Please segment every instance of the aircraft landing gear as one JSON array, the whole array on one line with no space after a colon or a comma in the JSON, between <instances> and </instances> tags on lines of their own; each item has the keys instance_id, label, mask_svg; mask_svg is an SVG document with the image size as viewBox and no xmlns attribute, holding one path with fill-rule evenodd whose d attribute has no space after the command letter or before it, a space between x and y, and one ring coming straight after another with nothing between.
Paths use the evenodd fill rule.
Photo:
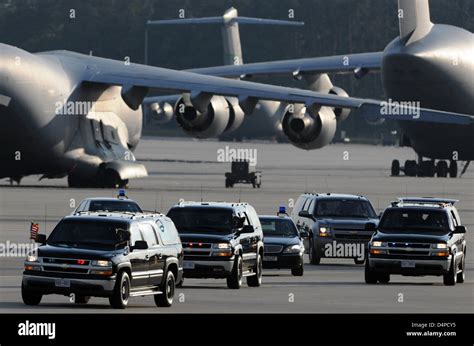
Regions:
<instances>
[{"instance_id":1,"label":"aircraft landing gear","mask_svg":"<svg viewBox=\"0 0 474 346\"><path fill-rule=\"evenodd\" d=\"M405 176L416 177L437 177L444 178L448 177L455 178L458 176L458 166L457 161L450 161L449 166L447 161L443 160L438 161L435 165L435 160L425 160L421 157L419 157L418 162L415 160L406 160L403 167L401 167L399 160L393 160L391 167L391 176L400 176L400 172L404 172ZM469 163L468 161L463 169L461 176L466 170Z\"/></svg>"}]
</instances>

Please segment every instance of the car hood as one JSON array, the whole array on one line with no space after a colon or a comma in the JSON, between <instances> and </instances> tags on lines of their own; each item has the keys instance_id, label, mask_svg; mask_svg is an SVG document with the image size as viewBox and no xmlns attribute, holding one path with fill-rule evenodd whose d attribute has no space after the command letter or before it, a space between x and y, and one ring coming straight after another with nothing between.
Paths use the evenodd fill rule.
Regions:
<instances>
[{"instance_id":1,"label":"car hood","mask_svg":"<svg viewBox=\"0 0 474 346\"><path fill-rule=\"evenodd\" d=\"M97 259L110 258L124 250L117 250L113 251L109 250L99 250L79 248L65 247L61 247L49 245L43 245L38 248L38 256L43 257L73 258L82 259Z\"/></svg>"},{"instance_id":2,"label":"car hood","mask_svg":"<svg viewBox=\"0 0 474 346\"><path fill-rule=\"evenodd\" d=\"M287 238L283 237L273 237L265 236L264 239L264 244L267 245L281 245L286 246L300 244L300 238L298 237Z\"/></svg>"},{"instance_id":3,"label":"car hood","mask_svg":"<svg viewBox=\"0 0 474 346\"><path fill-rule=\"evenodd\" d=\"M328 226L332 228L349 229L353 230L356 229L364 230L367 223L373 223L378 226L379 219L373 219L369 218L365 219L356 218L352 219L348 218L318 218L317 221L320 226Z\"/></svg>"},{"instance_id":4,"label":"car hood","mask_svg":"<svg viewBox=\"0 0 474 346\"><path fill-rule=\"evenodd\" d=\"M234 234L213 234L193 233L180 233L179 235L180 237L182 242L204 242L209 243L228 242L234 238Z\"/></svg>"},{"instance_id":5,"label":"car hood","mask_svg":"<svg viewBox=\"0 0 474 346\"><path fill-rule=\"evenodd\" d=\"M380 230L374 234L373 239L374 240L389 242L419 242L430 243L447 242L450 238L450 234L432 233L428 233L425 231L410 231L410 233L406 232L394 231L384 230Z\"/></svg>"}]
</instances>

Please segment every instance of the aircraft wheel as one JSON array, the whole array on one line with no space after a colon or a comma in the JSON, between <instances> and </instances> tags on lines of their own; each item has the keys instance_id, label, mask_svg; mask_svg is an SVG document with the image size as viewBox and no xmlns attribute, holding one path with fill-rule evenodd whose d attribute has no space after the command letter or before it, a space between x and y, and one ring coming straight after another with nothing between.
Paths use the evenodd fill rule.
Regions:
<instances>
[{"instance_id":1,"label":"aircraft wheel","mask_svg":"<svg viewBox=\"0 0 474 346\"><path fill-rule=\"evenodd\" d=\"M407 176L413 177L416 176L417 170L417 164L415 160L408 160L405 162L405 166L404 168L406 177Z\"/></svg>"},{"instance_id":2,"label":"aircraft wheel","mask_svg":"<svg viewBox=\"0 0 474 346\"><path fill-rule=\"evenodd\" d=\"M392 161L391 170L391 176L399 176L400 174L400 164L399 160L394 160Z\"/></svg>"},{"instance_id":3,"label":"aircraft wheel","mask_svg":"<svg viewBox=\"0 0 474 346\"><path fill-rule=\"evenodd\" d=\"M458 166L456 161L452 160L451 162L450 160L449 171L449 176L452 178L456 178L458 174Z\"/></svg>"},{"instance_id":4,"label":"aircraft wheel","mask_svg":"<svg viewBox=\"0 0 474 346\"><path fill-rule=\"evenodd\" d=\"M440 160L442 161L438 161L436 169L437 177L447 178L448 169L448 166L446 161Z\"/></svg>"}]
</instances>

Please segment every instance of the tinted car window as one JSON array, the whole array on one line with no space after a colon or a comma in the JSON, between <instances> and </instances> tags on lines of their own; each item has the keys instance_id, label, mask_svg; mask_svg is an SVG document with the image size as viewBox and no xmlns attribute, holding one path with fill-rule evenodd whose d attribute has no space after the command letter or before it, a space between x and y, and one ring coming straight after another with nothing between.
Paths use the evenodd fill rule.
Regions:
<instances>
[{"instance_id":1,"label":"tinted car window","mask_svg":"<svg viewBox=\"0 0 474 346\"><path fill-rule=\"evenodd\" d=\"M232 210L227 208L178 207L170 210L167 216L172 219L179 233L194 232L211 233L221 233L228 234L232 232L233 216Z\"/></svg>"},{"instance_id":2,"label":"tinted car window","mask_svg":"<svg viewBox=\"0 0 474 346\"><path fill-rule=\"evenodd\" d=\"M375 218L376 214L373 208L368 201L364 200L338 199L324 199L318 201L315 208L314 215L317 217L345 217L368 218Z\"/></svg>"},{"instance_id":3,"label":"tinted car window","mask_svg":"<svg viewBox=\"0 0 474 346\"><path fill-rule=\"evenodd\" d=\"M291 220L286 219L266 218L261 218L260 221L264 235L268 237L286 237L290 238L298 236L299 234L294 224Z\"/></svg>"},{"instance_id":4,"label":"tinted car window","mask_svg":"<svg viewBox=\"0 0 474 346\"><path fill-rule=\"evenodd\" d=\"M123 212L131 212L133 213L142 212L141 208L135 202L118 200L116 201L103 201L99 200L95 201L93 199L90 203L88 210L91 211L100 211Z\"/></svg>"},{"instance_id":5,"label":"tinted car window","mask_svg":"<svg viewBox=\"0 0 474 346\"><path fill-rule=\"evenodd\" d=\"M125 245L127 241L125 234L128 230L128 224L124 222L88 220L62 220L55 228L48 239L48 244L58 246L85 248L107 248L114 247L118 245Z\"/></svg>"},{"instance_id":6,"label":"tinted car window","mask_svg":"<svg viewBox=\"0 0 474 346\"><path fill-rule=\"evenodd\" d=\"M388 210L385 212L380 224L380 229L386 230L409 231L417 230L436 231L448 232L449 230L447 213L442 210L422 210L416 209L410 210L397 209L393 210Z\"/></svg>"},{"instance_id":7,"label":"tinted car window","mask_svg":"<svg viewBox=\"0 0 474 346\"><path fill-rule=\"evenodd\" d=\"M149 247L150 247L154 246L158 244L158 241L156 236L155 231L151 224L147 223L143 223L139 225L144 239L146 241Z\"/></svg>"}]
</instances>

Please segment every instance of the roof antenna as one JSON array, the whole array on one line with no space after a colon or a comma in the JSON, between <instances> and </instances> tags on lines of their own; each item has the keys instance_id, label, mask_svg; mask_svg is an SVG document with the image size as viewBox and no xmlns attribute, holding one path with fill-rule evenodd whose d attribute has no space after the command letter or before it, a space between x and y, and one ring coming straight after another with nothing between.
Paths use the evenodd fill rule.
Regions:
<instances>
[{"instance_id":1,"label":"roof antenna","mask_svg":"<svg viewBox=\"0 0 474 346\"><path fill-rule=\"evenodd\" d=\"M327 181L327 177L324 177L325 185L326 185L326 189L327 193L330 193L329 188L328 182Z\"/></svg>"},{"instance_id":2,"label":"roof antenna","mask_svg":"<svg viewBox=\"0 0 474 346\"><path fill-rule=\"evenodd\" d=\"M156 192L155 197L155 203L154 212L157 213L157 204L158 192Z\"/></svg>"}]
</instances>

